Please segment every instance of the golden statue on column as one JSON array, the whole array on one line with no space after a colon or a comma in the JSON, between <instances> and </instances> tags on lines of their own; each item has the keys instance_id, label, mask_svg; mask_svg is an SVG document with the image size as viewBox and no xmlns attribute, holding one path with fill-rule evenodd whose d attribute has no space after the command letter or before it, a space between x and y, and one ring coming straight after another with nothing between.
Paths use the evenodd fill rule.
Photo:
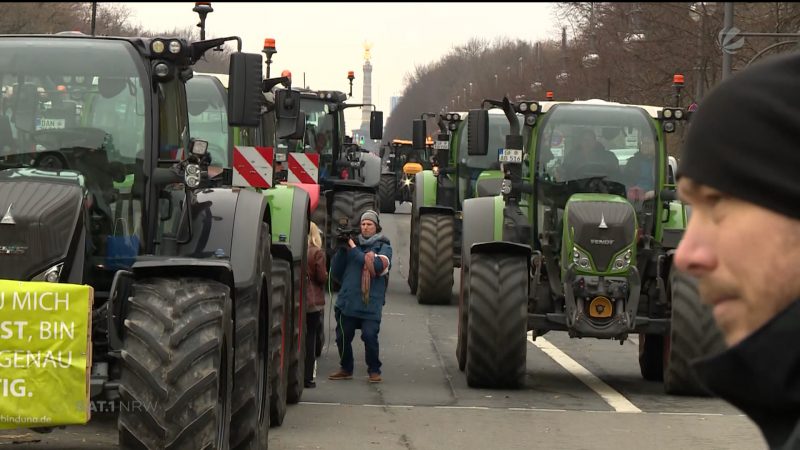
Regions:
<instances>
[{"instance_id":1,"label":"golden statue on column","mask_svg":"<svg viewBox=\"0 0 800 450\"><path fill-rule=\"evenodd\" d=\"M365 41L363 45L364 49L364 60L368 62L369 60L370 62L370 50L372 46L372 44L366 41Z\"/></svg>"}]
</instances>

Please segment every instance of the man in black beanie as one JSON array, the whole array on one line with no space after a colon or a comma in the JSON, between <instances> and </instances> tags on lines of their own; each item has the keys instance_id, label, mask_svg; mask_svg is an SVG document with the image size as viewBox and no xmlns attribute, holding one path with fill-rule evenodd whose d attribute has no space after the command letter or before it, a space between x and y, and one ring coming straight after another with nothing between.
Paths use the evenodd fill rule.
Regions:
<instances>
[{"instance_id":1,"label":"man in black beanie","mask_svg":"<svg viewBox=\"0 0 800 450\"><path fill-rule=\"evenodd\" d=\"M709 389L747 414L760 427L771 449L800 449L800 173L800 54L775 58L749 68L720 84L704 101L692 119L678 175L679 196L692 205L692 214L685 234L675 254L677 268L698 278L701 301L713 306L713 314L729 347L724 353L694 363L697 374Z\"/></svg>"}]
</instances>

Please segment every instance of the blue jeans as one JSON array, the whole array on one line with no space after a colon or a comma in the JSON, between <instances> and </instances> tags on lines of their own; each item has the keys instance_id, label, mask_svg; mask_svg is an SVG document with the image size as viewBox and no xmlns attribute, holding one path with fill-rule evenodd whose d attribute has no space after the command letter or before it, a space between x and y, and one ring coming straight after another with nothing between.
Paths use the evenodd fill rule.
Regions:
<instances>
[{"instance_id":1,"label":"blue jeans","mask_svg":"<svg viewBox=\"0 0 800 450\"><path fill-rule=\"evenodd\" d=\"M365 346L365 358L369 374L375 373L380 374L380 368L382 364L379 358L379 350L378 335L380 328L380 321L370 320L353 317L342 314L340 309L334 308L335 312L336 328L336 341L340 356L340 364L342 369L349 373L353 374L354 363L352 347L352 343L356 329L361 329L361 338Z\"/></svg>"}]
</instances>

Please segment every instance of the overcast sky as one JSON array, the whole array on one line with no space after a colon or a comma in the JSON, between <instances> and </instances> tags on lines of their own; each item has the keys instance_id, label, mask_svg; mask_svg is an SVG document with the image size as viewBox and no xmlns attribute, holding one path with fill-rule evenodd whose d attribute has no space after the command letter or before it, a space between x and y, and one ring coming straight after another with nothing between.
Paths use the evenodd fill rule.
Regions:
<instances>
[{"instance_id":1,"label":"overcast sky","mask_svg":"<svg viewBox=\"0 0 800 450\"><path fill-rule=\"evenodd\" d=\"M275 38L278 53L273 56L271 76L278 76L284 68L291 70L296 85L302 84L304 71L307 85L313 89L348 91L347 72L353 69L355 77L352 103L362 102L363 77L362 70L365 40L371 44L372 84L372 99L385 118L389 116L390 96L402 94L405 74L415 67L437 61L454 47L466 43L472 36L492 40L498 37L531 41L560 38L554 3L255 3L211 2L214 11L206 20L206 38L238 35L243 39L243 51L261 53L265 37ZM124 3L132 11L131 22L152 30L170 30L198 24L198 15L192 11L195 2L166 3ZM359 110L350 109L347 116L349 130L358 127L361 115Z\"/></svg>"}]
</instances>

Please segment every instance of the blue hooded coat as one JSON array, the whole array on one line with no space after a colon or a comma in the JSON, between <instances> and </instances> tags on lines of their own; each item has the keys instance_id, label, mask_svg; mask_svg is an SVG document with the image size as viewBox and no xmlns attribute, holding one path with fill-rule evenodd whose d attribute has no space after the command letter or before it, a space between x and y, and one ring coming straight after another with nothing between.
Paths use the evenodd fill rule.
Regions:
<instances>
[{"instance_id":1,"label":"blue hooded coat","mask_svg":"<svg viewBox=\"0 0 800 450\"><path fill-rule=\"evenodd\" d=\"M339 248L333 258L331 264L331 271L332 277L340 281L341 287L335 305L344 315L364 319L380 321L385 298L388 281L388 271L379 255L387 256L391 267L392 250L389 239L381 234L377 234L366 240L359 234L357 246L349 249ZM371 279L368 301L364 301L361 290L361 281L365 260L365 254L372 250L376 256L374 260L375 273L381 275Z\"/></svg>"}]
</instances>

